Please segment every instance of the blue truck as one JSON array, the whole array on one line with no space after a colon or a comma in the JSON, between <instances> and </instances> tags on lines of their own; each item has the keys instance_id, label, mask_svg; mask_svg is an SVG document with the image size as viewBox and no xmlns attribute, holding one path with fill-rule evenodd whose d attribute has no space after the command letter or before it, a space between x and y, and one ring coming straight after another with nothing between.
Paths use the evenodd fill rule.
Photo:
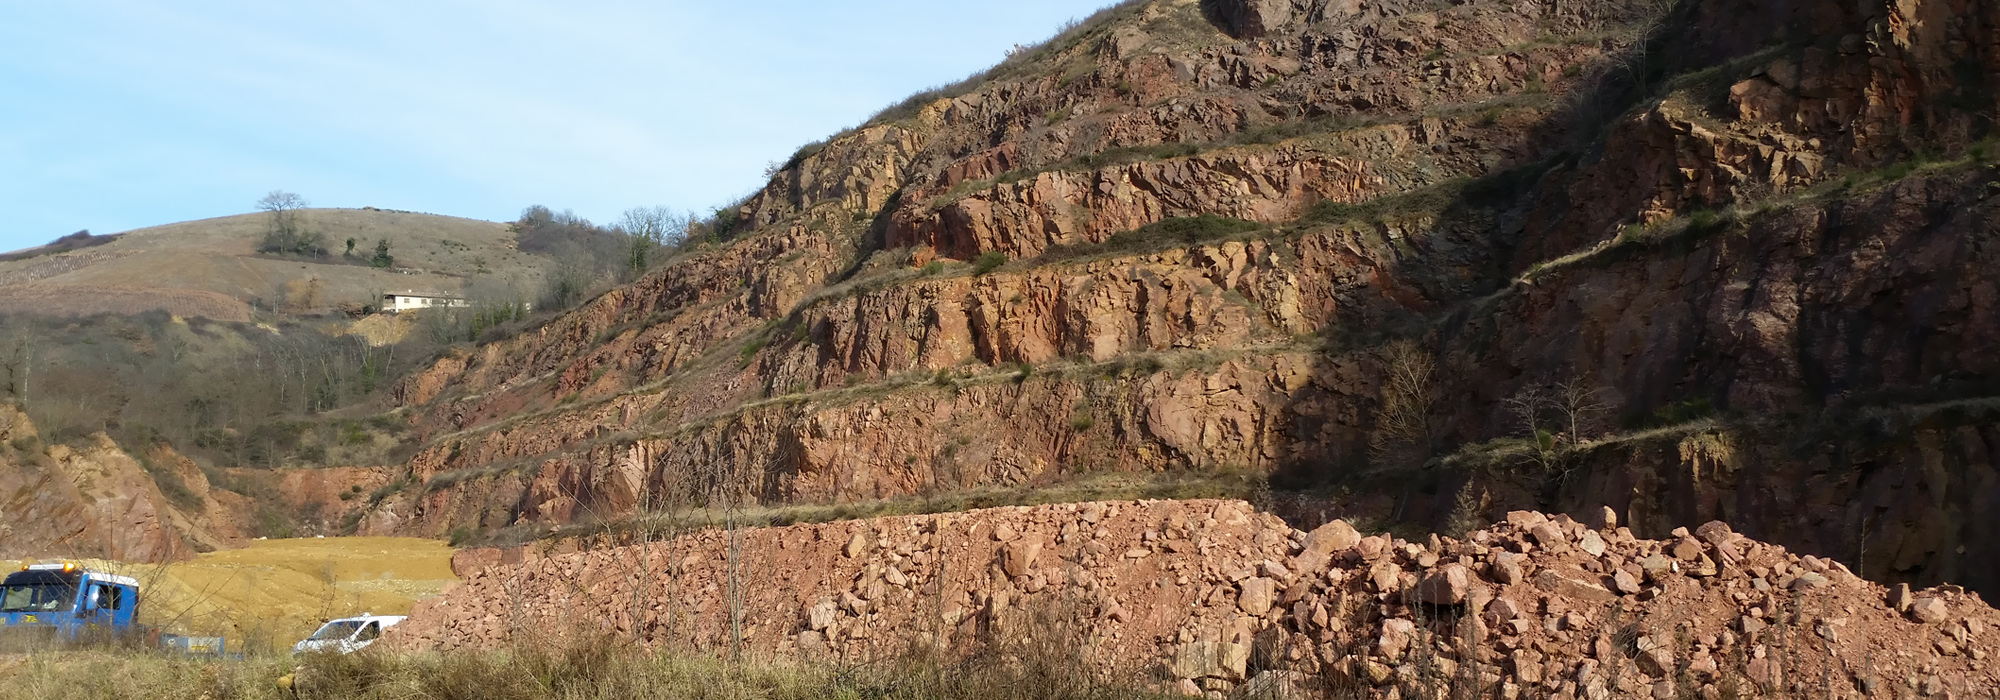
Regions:
<instances>
[{"instance_id":1,"label":"blue truck","mask_svg":"<svg viewBox=\"0 0 2000 700\"><path fill-rule=\"evenodd\" d=\"M74 641L84 634L129 634L139 631L135 621L139 589L138 581L132 577L88 570L72 562L29 565L9 574L0 583L0 617L6 636L24 641Z\"/></svg>"}]
</instances>

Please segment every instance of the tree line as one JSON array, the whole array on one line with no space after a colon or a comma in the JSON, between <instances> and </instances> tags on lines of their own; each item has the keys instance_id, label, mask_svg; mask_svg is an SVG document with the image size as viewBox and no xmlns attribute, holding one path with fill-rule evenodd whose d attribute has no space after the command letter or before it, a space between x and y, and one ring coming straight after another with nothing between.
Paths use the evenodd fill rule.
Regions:
<instances>
[{"instance_id":1,"label":"tree line","mask_svg":"<svg viewBox=\"0 0 2000 700\"><path fill-rule=\"evenodd\" d=\"M386 408L386 390L412 369L429 362L437 348L421 338L375 348L357 336L329 336L309 326L283 323L267 327L194 318L178 319L158 311L131 316L103 315L72 320L19 314L0 315L0 398L22 407L49 443L73 442L99 432L108 433L129 451L164 442L218 466L272 467L315 460L313 453L298 451L318 444L306 435L325 412L370 403Z\"/></svg>"},{"instance_id":2,"label":"tree line","mask_svg":"<svg viewBox=\"0 0 2000 700\"><path fill-rule=\"evenodd\" d=\"M544 255L554 260L545 277L545 285L536 307L553 310L567 309L613 285L632 282L685 249L718 242L727 235L734 221L734 209L726 206L706 216L662 206L628 208L610 225L598 225L570 210L556 211L538 204L526 208L512 226L519 249Z\"/></svg>"}]
</instances>

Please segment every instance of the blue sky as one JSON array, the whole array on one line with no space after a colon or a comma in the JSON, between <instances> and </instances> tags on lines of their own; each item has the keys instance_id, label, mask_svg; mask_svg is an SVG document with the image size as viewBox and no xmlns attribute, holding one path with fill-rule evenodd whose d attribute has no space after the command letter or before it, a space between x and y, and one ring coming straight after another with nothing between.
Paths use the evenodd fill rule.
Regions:
<instances>
[{"instance_id":1,"label":"blue sky","mask_svg":"<svg viewBox=\"0 0 2000 700\"><path fill-rule=\"evenodd\" d=\"M710 2L689 1L361 0L330 2L183 0L160 2L0 0L0 211L0 251L29 247L84 228L101 233L251 211L257 198L274 188L297 192L317 206L394 208L504 221L537 203L607 222L641 204L706 209L754 189L767 162L786 159L797 146L851 125L919 89L956 80L1001 60L1009 46L1046 39L1067 19L1085 16L1111 0L921 0Z\"/></svg>"}]
</instances>

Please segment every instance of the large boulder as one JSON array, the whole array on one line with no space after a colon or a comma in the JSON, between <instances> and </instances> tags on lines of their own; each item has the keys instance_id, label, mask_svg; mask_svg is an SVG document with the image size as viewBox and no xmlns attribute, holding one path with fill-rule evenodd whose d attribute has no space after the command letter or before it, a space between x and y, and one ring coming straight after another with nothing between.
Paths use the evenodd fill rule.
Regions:
<instances>
[{"instance_id":1,"label":"large boulder","mask_svg":"<svg viewBox=\"0 0 2000 700\"><path fill-rule=\"evenodd\" d=\"M1042 549L1040 540L1016 540L1004 546L1002 559L1003 569L1010 578L1023 576L1031 570Z\"/></svg>"},{"instance_id":2,"label":"large boulder","mask_svg":"<svg viewBox=\"0 0 2000 700\"><path fill-rule=\"evenodd\" d=\"M1239 583L1240 591L1238 602L1240 609L1245 613L1252 616L1261 616L1272 609L1276 592L1276 582L1270 578L1257 577L1246 579Z\"/></svg>"},{"instance_id":3,"label":"large boulder","mask_svg":"<svg viewBox=\"0 0 2000 700\"><path fill-rule=\"evenodd\" d=\"M1309 576L1324 571L1333 554L1355 547L1362 539L1359 533L1344 520L1333 520L1314 530L1306 537L1303 550L1293 558L1293 565L1289 568L1291 572Z\"/></svg>"},{"instance_id":4,"label":"large boulder","mask_svg":"<svg viewBox=\"0 0 2000 700\"><path fill-rule=\"evenodd\" d=\"M1293 0L1217 0L1215 6L1229 33L1238 38L1257 38L1266 36L1292 21L1299 13L1293 4Z\"/></svg>"},{"instance_id":5,"label":"large boulder","mask_svg":"<svg viewBox=\"0 0 2000 700\"><path fill-rule=\"evenodd\" d=\"M1432 572L1423 579L1416 588L1416 596L1421 602L1433 605L1458 605L1464 603L1471 588L1473 577L1469 569L1461 564L1449 564Z\"/></svg>"}]
</instances>

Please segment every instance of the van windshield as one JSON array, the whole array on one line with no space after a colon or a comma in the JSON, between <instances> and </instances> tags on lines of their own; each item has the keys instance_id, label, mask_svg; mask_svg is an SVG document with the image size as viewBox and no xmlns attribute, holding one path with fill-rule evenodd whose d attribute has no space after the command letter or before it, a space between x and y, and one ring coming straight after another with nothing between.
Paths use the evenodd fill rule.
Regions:
<instances>
[{"instance_id":1,"label":"van windshield","mask_svg":"<svg viewBox=\"0 0 2000 700\"><path fill-rule=\"evenodd\" d=\"M74 604L77 589L73 586L61 584L19 584L5 586L0 592L0 612L10 613L21 612L60 612L69 610Z\"/></svg>"},{"instance_id":2,"label":"van windshield","mask_svg":"<svg viewBox=\"0 0 2000 700\"><path fill-rule=\"evenodd\" d=\"M362 622L350 620L329 622L310 637L309 641L339 640L347 638L357 629L361 626Z\"/></svg>"}]
</instances>

